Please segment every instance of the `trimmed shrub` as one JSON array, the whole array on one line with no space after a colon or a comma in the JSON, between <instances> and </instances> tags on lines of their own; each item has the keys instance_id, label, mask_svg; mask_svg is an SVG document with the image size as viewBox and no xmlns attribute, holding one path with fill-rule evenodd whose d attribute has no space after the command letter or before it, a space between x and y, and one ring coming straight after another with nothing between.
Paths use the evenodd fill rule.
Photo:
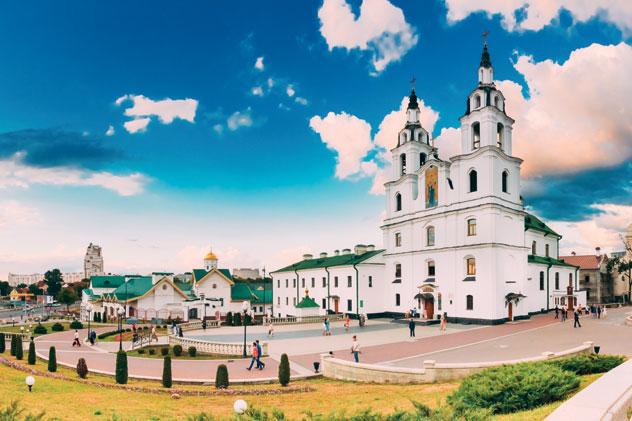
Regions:
<instances>
[{"instance_id":1,"label":"trimmed shrub","mask_svg":"<svg viewBox=\"0 0 632 421\"><path fill-rule=\"evenodd\" d=\"M70 328L73 329L81 329L83 328L83 324L79 321L77 320L73 320L70 324Z\"/></svg>"},{"instance_id":2,"label":"trimmed shrub","mask_svg":"<svg viewBox=\"0 0 632 421\"><path fill-rule=\"evenodd\" d=\"M115 375L116 383L121 384L127 384L128 378L128 372L127 355L125 351L118 351L117 353Z\"/></svg>"},{"instance_id":3,"label":"trimmed shrub","mask_svg":"<svg viewBox=\"0 0 632 421\"><path fill-rule=\"evenodd\" d=\"M33 332L36 334L46 334L47 332L47 328L44 326L40 324L39 324L34 328Z\"/></svg>"},{"instance_id":4,"label":"trimmed shrub","mask_svg":"<svg viewBox=\"0 0 632 421\"><path fill-rule=\"evenodd\" d=\"M0 353L4 353L6 348L6 339L4 333L0 332Z\"/></svg>"},{"instance_id":5,"label":"trimmed shrub","mask_svg":"<svg viewBox=\"0 0 632 421\"><path fill-rule=\"evenodd\" d=\"M183 350L181 345L175 345L173 348L173 354L178 357L182 355Z\"/></svg>"},{"instance_id":6,"label":"trimmed shrub","mask_svg":"<svg viewBox=\"0 0 632 421\"><path fill-rule=\"evenodd\" d=\"M220 364L217 368L215 380L215 387L218 389L225 389L229 387L229 379L227 366L224 364Z\"/></svg>"},{"instance_id":7,"label":"trimmed shrub","mask_svg":"<svg viewBox=\"0 0 632 421\"><path fill-rule=\"evenodd\" d=\"M225 320L226 325L231 326L233 325L233 313L229 311L226 316L226 322Z\"/></svg>"},{"instance_id":8,"label":"trimmed shrub","mask_svg":"<svg viewBox=\"0 0 632 421\"><path fill-rule=\"evenodd\" d=\"M162 347L160 350L162 356L166 356L168 355L170 350L169 351L169 347Z\"/></svg>"},{"instance_id":9,"label":"trimmed shrub","mask_svg":"<svg viewBox=\"0 0 632 421\"><path fill-rule=\"evenodd\" d=\"M149 348L148 350L148 354L151 355L155 355L156 353L156 352L155 348Z\"/></svg>"},{"instance_id":10,"label":"trimmed shrub","mask_svg":"<svg viewBox=\"0 0 632 421\"><path fill-rule=\"evenodd\" d=\"M233 325L236 326L241 326L241 314L239 313L235 313L233 319Z\"/></svg>"},{"instance_id":11,"label":"trimmed shrub","mask_svg":"<svg viewBox=\"0 0 632 421\"><path fill-rule=\"evenodd\" d=\"M102 321L103 323L107 323L107 313L108 312L104 311L102 317Z\"/></svg>"},{"instance_id":12,"label":"trimmed shrub","mask_svg":"<svg viewBox=\"0 0 632 421\"><path fill-rule=\"evenodd\" d=\"M99 312L97 312L95 313L96 319L95 321L99 323L102 321L101 318L101 313Z\"/></svg>"},{"instance_id":13,"label":"trimmed shrub","mask_svg":"<svg viewBox=\"0 0 632 421\"><path fill-rule=\"evenodd\" d=\"M36 363L36 356L35 345L33 340L32 338L29 344L28 357L28 364L31 365L35 365Z\"/></svg>"},{"instance_id":14,"label":"trimmed shrub","mask_svg":"<svg viewBox=\"0 0 632 421\"><path fill-rule=\"evenodd\" d=\"M18 360L22 360L23 358L23 342L21 337L17 337L16 335L15 355L16 359Z\"/></svg>"},{"instance_id":15,"label":"trimmed shrub","mask_svg":"<svg viewBox=\"0 0 632 421\"><path fill-rule=\"evenodd\" d=\"M461 414L468 410L488 409L495 413L508 413L526 410L563 399L571 392L579 388L580 380L576 374L548 364L534 363L525 363L491 368L465 378L458 389L448 397L448 402L454 409L457 414Z\"/></svg>"},{"instance_id":16,"label":"trimmed shrub","mask_svg":"<svg viewBox=\"0 0 632 421\"><path fill-rule=\"evenodd\" d=\"M15 356L16 354L16 341L17 337L16 335L12 335L11 338L11 343L10 354L11 356Z\"/></svg>"},{"instance_id":17,"label":"trimmed shrub","mask_svg":"<svg viewBox=\"0 0 632 421\"><path fill-rule=\"evenodd\" d=\"M252 318L249 313L244 316L244 324L245 326L249 326L252 325Z\"/></svg>"},{"instance_id":18,"label":"trimmed shrub","mask_svg":"<svg viewBox=\"0 0 632 421\"><path fill-rule=\"evenodd\" d=\"M166 388L171 388L172 384L171 358L170 356L165 356L163 362L162 384Z\"/></svg>"},{"instance_id":19,"label":"trimmed shrub","mask_svg":"<svg viewBox=\"0 0 632 421\"><path fill-rule=\"evenodd\" d=\"M98 321L98 314L99 313L95 312L93 314L93 320L91 321L96 322Z\"/></svg>"},{"instance_id":20,"label":"trimmed shrub","mask_svg":"<svg viewBox=\"0 0 632 421\"><path fill-rule=\"evenodd\" d=\"M188 349L188 355L191 357L196 357L197 353L197 351L196 347L192 346L191 345Z\"/></svg>"},{"instance_id":21,"label":"trimmed shrub","mask_svg":"<svg viewBox=\"0 0 632 421\"><path fill-rule=\"evenodd\" d=\"M88 371L87 365L85 359L81 357L78 361L76 369L77 373L80 378L84 379L87 377Z\"/></svg>"},{"instance_id":22,"label":"trimmed shrub","mask_svg":"<svg viewBox=\"0 0 632 421\"><path fill-rule=\"evenodd\" d=\"M56 355L56 348L52 345L49 349L48 367L48 371L51 372L56 372L57 368Z\"/></svg>"},{"instance_id":23,"label":"trimmed shrub","mask_svg":"<svg viewBox=\"0 0 632 421\"><path fill-rule=\"evenodd\" d=\"M284 352L281 356L278 373L279 383L283 386L287 386L290 381L290 366L288 356Z\"/></svg>"},{"instance_id":24,"label":"trimmed shrub","mask_svg":"<svg viewBox=\"0 0 632 421\"><path fill-rule=\"evenodd\" d=\"M583 375L601 373L607 372L616 367L624 362L625 357L617 355L593 355L580 355L548 362L550 364L567 371L570 371L578 375Z\"/></svg>"},{"instance_id":25,"label":"trimmed shrub","mask_svg":"<svg viewBox=\"0 0 632 421\"><path fill-rule=\"evenodd\" d=\"M61 323L57 322L58 323L53 324L51 328L52 331L59 332L64 330L64 327Z\"/></svg>"},{"instance_id":26,"label":"trimmed shrub","mask_svg":"<svg viewBox=\"0 0 632 421\"><path fill-rule=\"evenodd\" d=\"M137 350L138 354L145 354L145 349L141 348Z\"/></svg>"}]
</instances>

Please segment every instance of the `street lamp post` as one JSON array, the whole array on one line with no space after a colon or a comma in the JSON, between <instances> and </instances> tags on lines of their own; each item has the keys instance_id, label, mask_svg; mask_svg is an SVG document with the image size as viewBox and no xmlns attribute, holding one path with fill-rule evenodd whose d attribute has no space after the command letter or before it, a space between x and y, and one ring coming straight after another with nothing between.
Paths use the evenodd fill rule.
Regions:
<instances>
[{"instance_id":1,"label":"street lamp post","mask_svg":"<svg viewBox=\"0 0 632 421\"><path fill-rule=\"evenodd\" d=\"M202 324L203 330L206 330L207 325L206 322L206 306L207 306L206 302L206 298L204 293L201 293L200 295L203 305L204 308L203 313L203 319Z\"/></svg>"},{"instance_id":2,"label":"street lamp post","mask_svg":"<svg viewBox=\"0 0 632 421\"><path fill-rule=\"evenodd\" d=\"M122 324L123 316L125 312L125 310L119 304L119 307L117 311L118 317L118 321L119 341L119 351L122 351Z\"/></svg>"},{"instance_id":3,"label":"street lamp post","mask_svg":"<svg viewBox=\"0 0 632 421\"><path fill-rule=\"evenodd\" d=\"M92 337L91 336L91 314L93 309L93 305L91 303L87 303L86 308L87 313L88 311L88 338Z\"/></svg>"},{"instance_id":4,"label":"street lamp post","mask_svg":"<svg viewBox=\"0 0 632 421\"><path fill-rule=\"evenodd\" d=\"M243 357L246 358L247 356L247 347L246 343L247 337L247 329L246 316L248 313L249 308L249 304L247 301L243 301L242 306L243 320L244 328L243 349Z\"/></svg>"}]
</instances>

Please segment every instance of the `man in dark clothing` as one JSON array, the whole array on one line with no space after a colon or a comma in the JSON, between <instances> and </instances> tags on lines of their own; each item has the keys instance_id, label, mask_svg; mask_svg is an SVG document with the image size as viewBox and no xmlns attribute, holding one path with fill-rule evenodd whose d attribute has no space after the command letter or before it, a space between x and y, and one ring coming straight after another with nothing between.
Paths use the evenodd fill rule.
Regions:
<instances>
[{"instance_id":1,"label":"man in dark clothing","mask_svg":"<svg viewBox=\"0 0 632 421\"><path fill-rule=\"evenodd\" d=\"M555 307L555 319L558 319L559 317L559 309L557 305Z\"/></svg>"},{"instance_id":2,"label":"man in dark clothing","mask_svg":"<svg viewBox=\"0 0 632 421\"><path fill-rule=\"evenodd\" d=\"M411 316L409 319L409 332L410 332L409 336L411 337L415 337L415 323L413 318Z\"/></svg>"},{"instance_id":3,"label":"man in dark clothing","mask_svg":"<svg viewBox=\"0 0 632 421\"><path fill-rule=\"evenodd\" d=\"M581 328L580 320L578 319L580 319L579 315L580 317L579 311L576 309L575 308L574 315L574 328L579 327Z\"/></svg>"},{"instance_id":4,"label":"man in dark clothing","mask_svg":"<svg viewBox=\"0 0 632 421\"><path fill-rule=\"evenodd\" d=\"M256 361L258 370L259 369L262 370L265 368L265 364L261 361L262 353L262 348L260 344L259 340L257 340L255 341L258 353L257 356L257 361Z\"/></svg>"}]
</instances>

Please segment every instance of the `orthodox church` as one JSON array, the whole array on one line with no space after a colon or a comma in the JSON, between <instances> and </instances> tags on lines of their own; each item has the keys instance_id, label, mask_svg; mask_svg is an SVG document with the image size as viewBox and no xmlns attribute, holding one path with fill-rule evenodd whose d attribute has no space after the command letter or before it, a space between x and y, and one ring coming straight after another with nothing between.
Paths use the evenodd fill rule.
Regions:
<instances>
[{"instance_id":1,"label":"orthodox church","mask_svg":"<svg viewBox=\"0 0 632 421\"><path fill-rule=\"evenodd\" d=\"M585 291L578 291L578 268L559 259L559 235L537 218L525 211L520 192L520 171L522 160L513 155L512 128L514 121L507 113L505 98L494 82L494 71L486 42L477 72L478 82L467 98L465 112L460 119L460 153L446 160L440 159L437 148L420 121L420 111L414 85L410 96L404 126L398 135L397 145L392 151L392 171L385 185L386 215L382 225L384 250L371 254L371 284L356 276L350 276L347 312L357 315L365 312L372 316L405 314L415 307L424 318L435 319L444 312L451 322L494 324L522 318L560 306L586 305ZM324 292L333 290L329 284L328 259L324 253L319 264L307 264L306 259L272 273L275 299L275 314L292 315L294 310L285 297L298 297L306 282L298 283L303 266L312 279L310 294L325 297L322 302L322 312L335 312L329 300L338 298ZM319 284L312 280L322 278L323 294L319 294ZM314 273L315 266L321 268L323 273Z\"/></svg>"}]
</instances>

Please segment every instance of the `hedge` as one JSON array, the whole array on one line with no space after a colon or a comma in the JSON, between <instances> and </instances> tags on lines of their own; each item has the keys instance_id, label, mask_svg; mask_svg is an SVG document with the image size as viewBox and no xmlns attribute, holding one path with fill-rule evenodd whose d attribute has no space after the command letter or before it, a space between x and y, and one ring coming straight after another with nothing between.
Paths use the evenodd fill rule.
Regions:
<instances>
[{"instance_id":1,"label":"hedge","mask_svg":"<svg viewBox=\"0 0 632 421\"><path fill-rule=\"evenodd\" d=\"M36 334L46 334L47 332L47 328L44 326L40 324L39 324L34 328L33 332Z\"/></svg>"},{"instance_id":2,"label":"hedge","mask_svg":"<svg viewBox=\"0 0 632 421\"><path fill-rule=\"evenodd\" d=\"M61 323L57 322L58 323L53 324L51 328L52 331L59 332L64 330L64 327Z\"/></svg>"},{"instance_id":3,"label":"hedge","mask_svg":"<svg viewBox=\"0 0 632 421\"><path fill-rule=\"evenodd\" d=\"M580 375L594 374L607 372L621 364L625 361L625 357L618 355L593 355L581 355L568 358L560 359L548 362L546 363L574 373Z\"/></svg>"},{"instance_id":4,"label":"hedge","mask_svg":"<svg viewBox=\"0 0 632 421\"><path fill-rule=\"evenodd\" d=\"M182 355L183 350L181 345L175 345L173 348L173 354L177 357L178 357Z\"/></svg>"},{"instance_id":5,"label":"hedge","mask_svg":"<svg viewBox=\"0 0 632 421\"><path fill-rule=\"evenodd\" d=\"M220 364L217 368L215 379L215 387L218 389L225 389L229 387L229 379L227 366L224 364Z\"/></svg>"},{"instance_id":6,"label":"hedge","mask_svg":"<svg viewBox=\"0 0 632 421\"><path fill-rule=\"evenodd\" d=\"M162 384L166 388L171 388L172 384L171 358L170 356L165 356L163 362Z\"/></svg>"},{"instance_id":7,"label":"hedge","mask_svg":"<svg viewBox=\"0 0 632 421\"><path fill-rule=\"evenodd\" d=\"M56 355L56 348L52 345L49 349L48 370L50 372L56 372L57 368Z\"/></svg>"},{"instance_id":8,"label":"hedge","mask_svg":"<svg viewBox=\"0 0 632 421\"><path fill-rule=\"evenodd\" d=\"M188 349L188 355L191 357L196 357L197 351L196 347L192 346L191 345Z\"/></svg>"},{"instance_id":9,"label":"hedge","mask_svg":"<svg viewBox=\"0 0 632 421\"><path fill-rule=\"evenodd\" d=\"M282 386L287 386L290 381L290 366L288 356L284 352L281 356L278 372L278 376L279 382Z\"/></svg>"},{"instance_id":10,"label":"hedge","mask_svg":"<svg viewBox=\"0 0 632 421\"><path fill-rule=\"evenodd\" d=\"M128 378L128 374L127 355L125 351L118 351L117 353L115 375L116 383L121 384L127 384Z\"/></svg>"},{"instance_id":11,"label":"hedge","mask_svg":"<svg viewBox=\"0 0 632 421\"><path fill-rule=\"evenodd\" d=\"M83 328L83 324L79 321L77 320L73 320L70 324L70 328L73 329L81 329Z\"/></svg>"},{"instance_id":12,"label":"hedge","mask_svg":"<svg viewBox=\"0 0 632 421\"><path fill-rule=\"evenodd\" d=\"M169 347L162 347L160 350L162 356L167 356L169 353Z\"/></svg>"}]
</instances>

